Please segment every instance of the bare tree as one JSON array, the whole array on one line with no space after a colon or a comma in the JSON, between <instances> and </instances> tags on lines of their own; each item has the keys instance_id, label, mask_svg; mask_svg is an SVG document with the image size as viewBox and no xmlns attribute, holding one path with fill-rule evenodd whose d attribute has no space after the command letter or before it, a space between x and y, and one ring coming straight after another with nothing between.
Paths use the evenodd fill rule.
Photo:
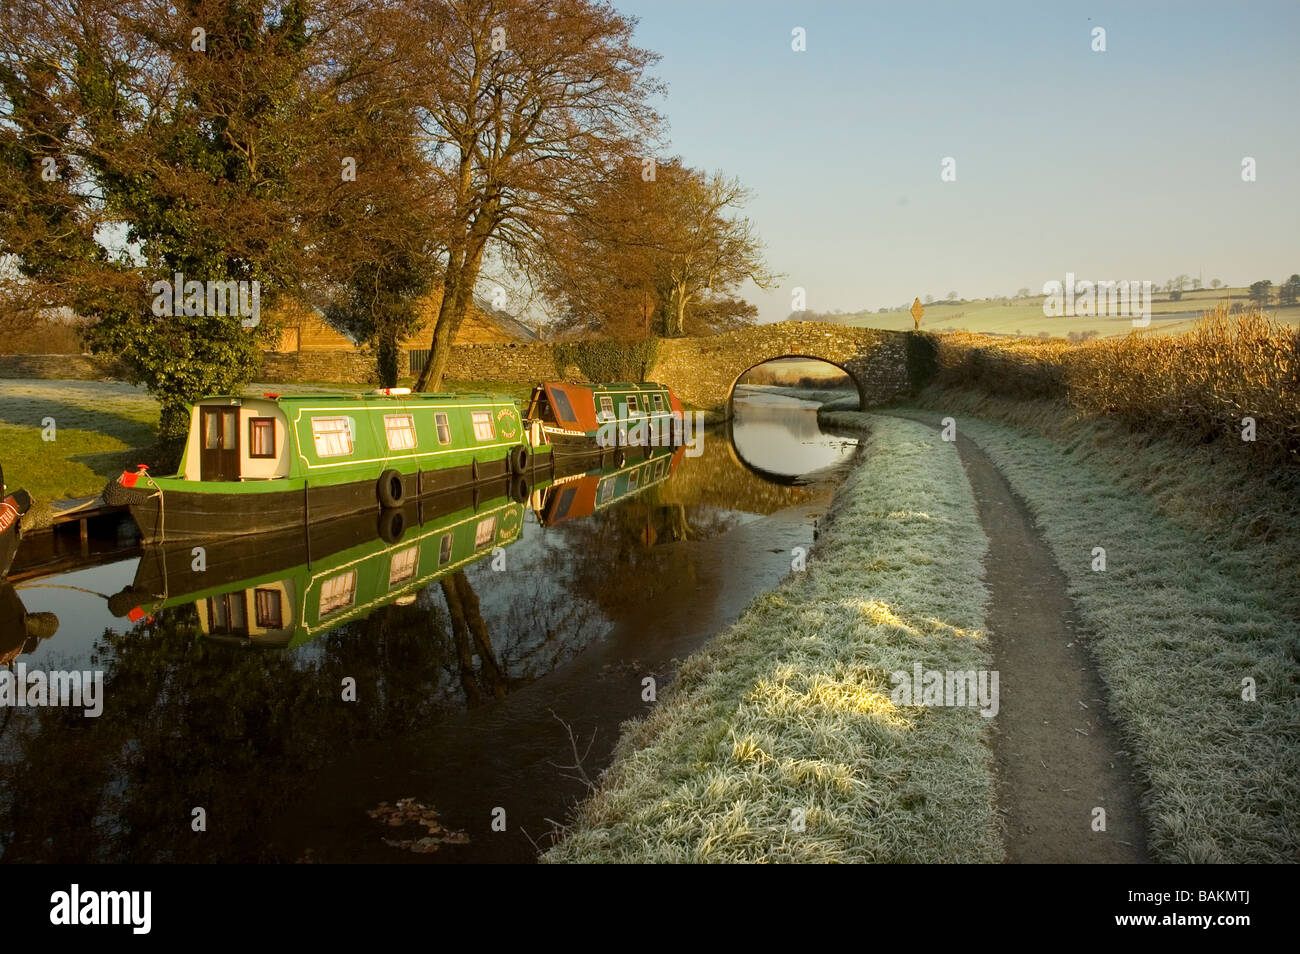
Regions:
<instances>
[{"instance_id":1,"label":"bare tree","mask_svg":"<svg viewBox=\"0 0 1300 954\"><path fill-rule=\"evenodd\" d=\"M673 228L663 247L668 259L667 284L666 335L673 336L684 335L688 307L714 288L733 288L748 279L761 288L771 287L777 276L768 271L762 256L762 246L749 219L728 213L746 204L751 194L736 179L716 173L706 177L698 174L684 176L681 190L675 190L667 200L667 218Z\"/></svg>"},{"instance_id":2,"label":"bare tree","mask_svg":"<svg viewBox=\"0 0 1300 954\"><path fill-rule=\"evenodd\" d=\"M431 340L431 355L415 386L420 391L441 385L455 336L468 309L488 247L495 244L525 267L538 252L546 224L572 209L574 201L626 156L649 156L660 119L647 100L660 87L645 74L657 57L631 44L635 20L591 0L448 0L412 7L408 32L424 41L411 57L409 83L422 93L423 131L437 171L449 182L448 231L441 280L444 290Z\"/></svg>"}]
</instances>

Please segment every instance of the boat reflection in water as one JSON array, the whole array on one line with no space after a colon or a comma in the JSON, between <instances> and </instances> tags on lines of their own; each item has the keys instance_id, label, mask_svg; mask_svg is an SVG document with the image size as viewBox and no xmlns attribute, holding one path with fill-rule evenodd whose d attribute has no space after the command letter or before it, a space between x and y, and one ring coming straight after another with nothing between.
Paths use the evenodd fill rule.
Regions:
<instances>
[{"instance_id":1,"label":"boat reflection in water","mask_svg":"<svg viewBox=\"0 0 1300 954\"><path fill-rule=\"evenodd\" d=\"M12 584L0 576L0 666L7 666L21 654L34 652L41 641L55 635L59 625L58 617L50 612L32 613L28 612Z\"/></svg>"},{"instance_id":2,"label":"boat reflection in water","mask_svg":"<svg viewBox=\"0 0 1300 954\"><path fill-rule=\"evenodd\" d=\"M622 499L669 480L684 452L682 447L674 448L650 448L644 455L636 454L621 466L612 466L558 478L533 493L531 502L542 526L551 527L566 520L588 516Z\"/></svg>"},{"instance_id":3,"label":"boat reflection in water","mask_svg":"<svg viewBox=\"0 0 1300 954\"><path fill-rule=\"evenodd\" d=\"M143 554L133 585L110 599L110 610L135 622L170 607L194 603L202 633L215 639L273 647L294 647L387 605L412 602L420 590L516 541L521 533L526 506L504 495L475 505L468 492L447 499L410 504L405 508L334 521L291 532L215 542L207 548L153 546Z\"/></svg>"},{"instance_id":4,"label":"boat reflection in water","mask_svg":"<svg viewBox=\"0 0 1300 954\"><path fill-rule=\"evenodd\" d=\"M69 706L0 710L0 862L532 861L540 838L586 789L569 770L573 737L594 741L584 771L606 765L621 722L645 713L644 678L660 678L788 572L788 550L807 543L809 488L769 484L739 463L721 439L699 456L623 447L624 466L600 468L593 456L556 458L559 480L515 501L504 479L478 493L428 494L395 508L239 539L192 539L143 549L46 577L26 576L1 604L25 615L21 646L0 623L0 657L21 651L30 668L103 670L105 706L93 720ZM471 839L418 856L391 844L425 832L396 832L366 813L409 796L437 810L444 826ZM53 640L28 632L27 619L56 610L64 623ZM510 810L508 832L491 831L488 811L499 804ZM190 807L202 805L210 822L201 838L190 829Z\"/></svg>"},{"instance_id":5,"label":"boat reflection in water","mask_svg":"<svg viewBox=\"0 0 1300 954\"><path fill-rule=\"evenodd\" d=\"M519 540L528 506L506 494L483 502L470 490L389 510L346 518L297 530L233 539L217 539L200 548L186 543L146 548L132 585L110 598L110 611L135 623L172 607L194 604L201 632L213 640L258 646L293 648L388 605L413 603L420 591ZM683 450L664 448L636 454L623 464L558 478L531 493L531 502L543 527L587 515L669 479Z\"/></svg>"}]
</instances>

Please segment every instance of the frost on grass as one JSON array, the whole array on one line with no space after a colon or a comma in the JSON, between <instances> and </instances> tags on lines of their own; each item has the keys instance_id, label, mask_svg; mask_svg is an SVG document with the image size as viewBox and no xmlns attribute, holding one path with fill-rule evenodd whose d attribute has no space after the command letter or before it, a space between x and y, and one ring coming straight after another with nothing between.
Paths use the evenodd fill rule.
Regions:
<instances>
[{"instance_id":1,"label":"frost on grass","mask_svg":"<svg viewBox=\"0 0 1300 954\"><path fill-rule=\"evenodd\" d=\"M1218 457L1127 432L1104 422L1071 420L1065 407L1030 409L948 393L941 401L946 412L965 410L963 429L991 457L1034 514L1066 577L1109 695L1110 709L1149 788L1144 800L1153 852L1165 862L1294 862L1300 855L1300 660L1298 651L1296 549L1300 544L1300 527L1282 502L1269 504L1289 530L1270 539L1254 533L1246 506L1258 508L1273 498L1221 450ZM1093 573L1088 555L1094 543L1108 547L1107 571ZM1257 681L1257 700L1243 701L1241 680L1248 676ZM976 418L975 410L998 414L1016 426Z\"/></svg>"},{"instance_id":2,"label":"frost on grass","mask_svg":"<svg viewBox=\"0 0 1300 954\"><path fill-rule=\"evenodd\" d=\"M897 707L891 702L889 673L921 663L927 669L989 669L983 631L987 592L981 579L986 542L955 448L919 424L875 418L864 461L843 484L808 569L757 600L735 625L685 662L674 690L645 720L629 725L598 791L581 807L570 836L543 857L550 862L649 861L820 862L996 861L1003 854L995 828L987 720L970 708Z\"/></svg>"}]
</instances>

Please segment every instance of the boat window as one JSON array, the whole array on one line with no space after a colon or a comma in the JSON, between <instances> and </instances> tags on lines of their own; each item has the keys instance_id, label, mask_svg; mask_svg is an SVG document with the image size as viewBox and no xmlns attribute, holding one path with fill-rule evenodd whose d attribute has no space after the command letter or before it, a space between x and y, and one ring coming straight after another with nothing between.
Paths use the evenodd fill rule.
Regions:
<instances>
[{"instance_id":1,"label":"boat window","mask_svg":"<svg viewBox=\"0 0 1300 954\"><path fill-rule=\"evenodd\" d=\"M267 588L256 588L255 593L255 614L256 624L260 627L268 629L279 629L283 627L282 616L281 594L279 590Z\"/></svg>"},{"instance_id":2,"label":"boat window","mask_svg":"<svg viewBox=\"0 0 1300 954\"><path fill-rule=\"evenodd\" d=\"M475 547L476 549L490 543L494 539L496 523L496 516L494 515L479 522L476 528L475 537Z\"/></svg>"},{"instance_id":3,"label":"boat window","mask_svg":"<svg viewBox=\"0 0 1300 954\"><path fill-rule=\"evenodd\" d=\"M390 450L413 450L416 446L416 438L414 422L412 415L406 414L386 415L384 419L388 446Z\"/></svg>"},{"instance_id":4,"label":"boat window","mask_svg":"<svg viewBox=\"0 0 1300 954\"><path fill-rule=\"evenodd\" d=\"M600 420L606 420L613 419L615 415L612 397L605 395L599 397L600 403Z\"/></svg>"},{"instance_id":5,"label":"boat window","mask_svg":"<svg viewBox=\"0 0 1300 954\"><path fill-rule=\"evenodd\" d=\"M245 601L245 592L241 590L231 593L223 594L207 599L209 626L209 633L213 635L248 635Z\"/></svg>"},{"instance_id":6,"label":"boat window","mask_svg":"<svg viewBox=\"0 0 1300 954\"><path fill-rule=\"evenodd\" d=\"M630 471L628 481L628 488L629 492L636 491L639 485L640 469Z\"/></svg>"},{"instance_id":7,"label":"boat window","mask_svg":"<svg viewBox=\"0 0 1300 954\"><path fill-rule=\"evenodd\" d=\"M629 395L627 398L627 410L629 416L638 414L639 410L637 397L634 395Z\"/></svg>"},{"instance_id":8,"label":"boat window","mask_svg":"<svg viewBox=\"0 0 1300 954\"><path fill-rule=\"evenodd\" d=\"M665 408L664 399L662 394L656 393L653 396L653 400L654 410L657 412L663 412Z\"/></svg>"},{"instance_id":9,"label":"boat window","mask_svg":"<svg viewBox=\"0 0 1300 954\"><path fill-rule=\"evenodd\" d=\"M563 421L571 423L576 423L577 419L575 413L566 393L558 388L552 392L553 401L557 418Z\"/></svg>"},{"instance_id":10,"label":"boat window","mask_svg":"<svg viewBox=\"0 0 1300 954\"><path fill-rule=\"evenodd\" d=\"M443 565L449 562L452 558L453 542L453 532L447 532L442 537L440 542L439 565Z\"/></svg>"},{"instance_id":11,"label":"boat window","mask_svg":"<svg viewBox=\"0 0 1300 954\"><path fill-rule=\"evenodd\" d=\"M389 588L414 578L418 562L419 548L418 544L393 554L390 565Z\"/></svg>"},{"instance_id":12,"label":"boat window","mask_svg":"<svg viewBox=\"0 0 1300 954\"><path fill-rule=\"evenodd\" d=\"M275 418L254 417L249 420L250 431L249 436L249 457L254 458L275 458Z\"/></svg>"},{"instance_id":13,"label":"boat window","mask_svg":"<svg viewBox=\"0 0 1300 954\"><path fill-rule=\"evenodd\" d=\"M491 440L494 436L494 432L491 414L487 412L473 412L471 416L476 440Z\"/></svg>"},{"instance_id":14,"label":"boat window","mask_svg":"<svg viewBox=\"0 0 1300 954\"><path fill-rule=\"evenodd\" d=\"M598 502L602 504L606 502L612 498L614 493L616 480L612 477L607 477L601 481L598 493Z\"/></svg>"},{"instance_id":15,"label":"boat window","mask_svg":"<svg viewBox=\"0 0 1300 954\"><path fill-rule=\"evenodd\" d=\"M351 605L355 602L357 579L357 570L352 570L328 579L322 584L319 608L319 615L323 617Z\"/></svg>"},{"instance_id":16,"label":"boat window","mask_svg":"<svg viewBox=\"0 0 1300 954\"><path fill-rule=\"evenodd\" d=\"M437 437L439 444L449 444L451 440L451 435L448 414L443 412L435 412L435 420L437 433Z\"/></svg>"},{"instance_id":17,"label":"boat window","mask_svg":"<svg viewBox=\"0 0 1300 954\"><path fill-rule=\"evenodd\" d=\"M324 457L348 456L353 453L352 434L348 417L323 417L312 419L312 428L317 456Z\"/></svg>"}]
</instances>

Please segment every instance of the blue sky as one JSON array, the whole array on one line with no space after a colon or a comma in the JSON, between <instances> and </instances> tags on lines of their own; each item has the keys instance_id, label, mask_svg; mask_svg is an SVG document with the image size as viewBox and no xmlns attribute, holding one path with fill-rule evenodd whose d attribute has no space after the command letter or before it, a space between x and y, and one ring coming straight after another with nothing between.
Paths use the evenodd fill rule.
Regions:
<instances>
[{"instance_id":1,"label":"blue sky","mask_svg":"<svg viewBox=\"0 0 1300 954\"><path fill-rule=\"evenodd\" d=\"M1012 293L1074 272L1080 278L1164 281L1180 273L1240 283L1300 273L1300 3L1110 3L740 2L736 0L613 0L620 10L638 17L637 42L664 57L654 72L670 86L662 108L669 122L670 150L692 165L736 175L756 193L747 211L767 245L769 265L786 276L772 293L747 289L764 322L787 317L794 286L806 289L809 310L874 309L956 290L963 298ZM1257 182L1243 183L1240 164L1247 155L1257 160ZM956 158L956 182L940 182L941 159ZM791 29L806 29L807 52L791 51ZM1092 29L1105 28L1107 52L1092 52Z\"/></svg>"}]
</instances>

